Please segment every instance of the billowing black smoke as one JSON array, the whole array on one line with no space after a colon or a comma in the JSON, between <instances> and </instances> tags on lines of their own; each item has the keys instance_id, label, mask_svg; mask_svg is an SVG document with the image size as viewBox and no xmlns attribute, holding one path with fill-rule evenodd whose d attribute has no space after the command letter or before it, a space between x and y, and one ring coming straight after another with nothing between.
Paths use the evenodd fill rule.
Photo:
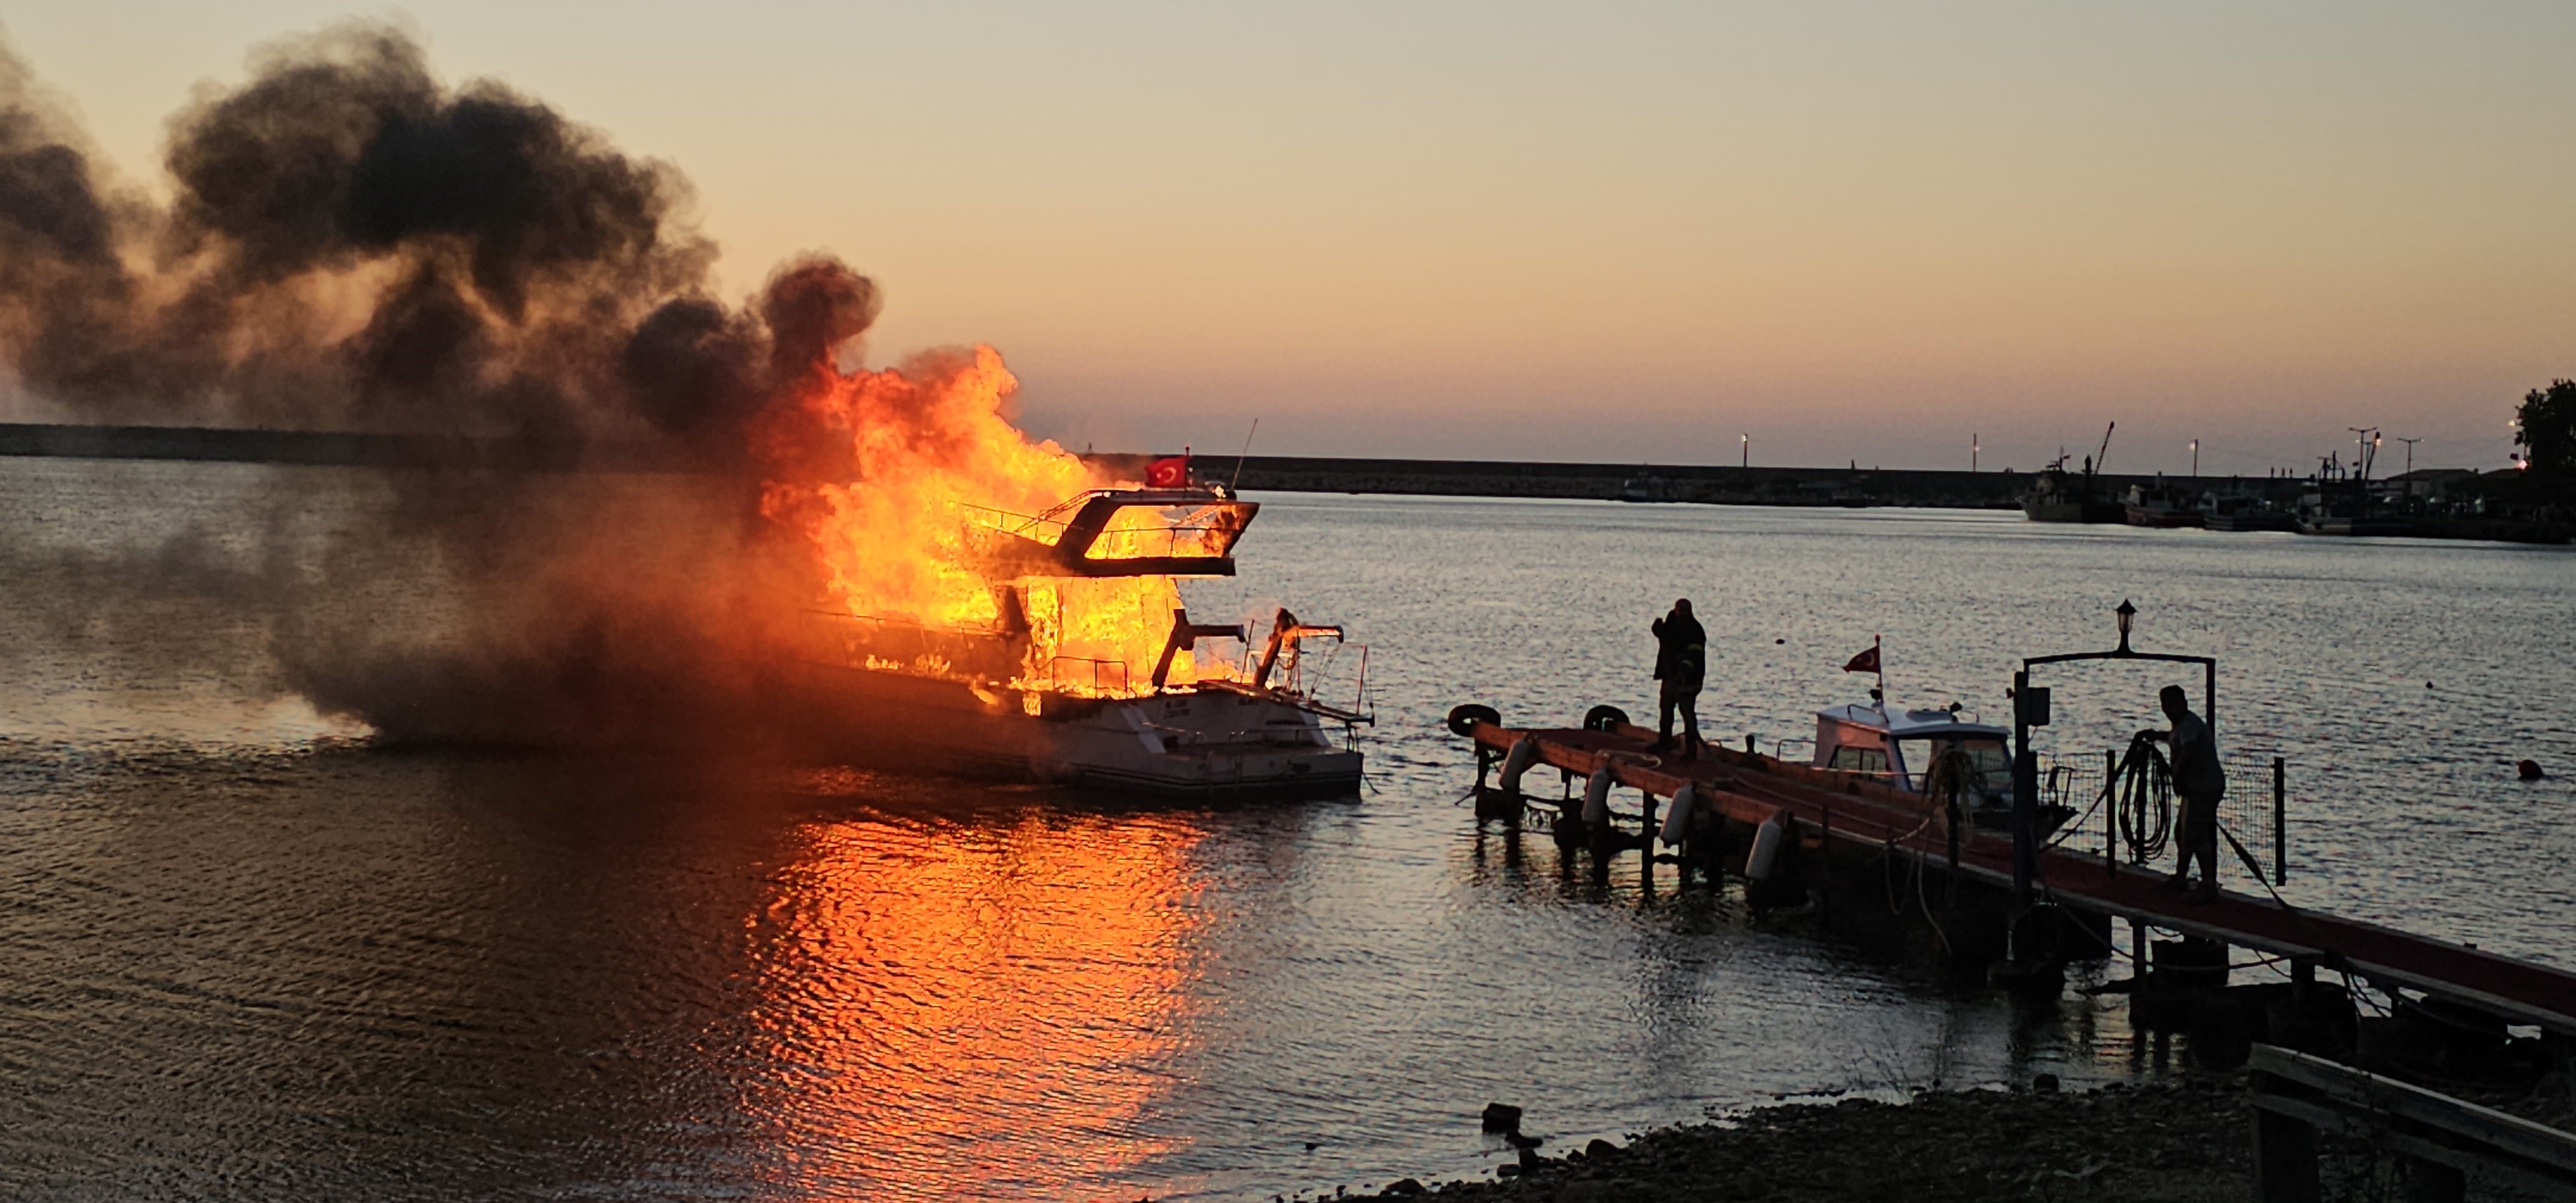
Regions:
<instances>
[{"instance_id":1,"label":"billowing black smoke","mask_svg":"<svg viewBox=\"0 0 2576 1203\"><path fill-rule=\"evenodd\" d=\"M0 50L0 385L77 420L373 431L472 440L475 467L389 470L362 487L373 500L324 546L215 569L213 558L159 548L127 555L127 583L105 561L83 569L90 605L189 592L242 613L268 633L285 687L395 734L528 735L650 727L659 715L750 688L741 641L771 637L753 614L804 584L764 548L755 516L758 483L740 475L751 424L867 328L878 309L874 285L828 257L784 266L756 302L736 309L713 296L714 246L688 223L689 186L670 166L627 156L551 108L491 82L441 84L415 40L392 28L355 24L262 50L246 85L206 97L171 121L166 206L114 185L15 58ZM341 604L393 560L430 573L464 605L435 638ZM603 445L688 470L654 477L658 501L490 466L495 462L566 462ZM494 445L545 453L494 457Z\"/></svg>"}]
</instances>

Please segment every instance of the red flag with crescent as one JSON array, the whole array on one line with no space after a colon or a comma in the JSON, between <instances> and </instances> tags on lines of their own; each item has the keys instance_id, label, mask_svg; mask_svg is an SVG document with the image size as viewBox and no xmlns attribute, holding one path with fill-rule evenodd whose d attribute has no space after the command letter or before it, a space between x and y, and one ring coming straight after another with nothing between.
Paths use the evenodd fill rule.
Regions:
<instances>
[{"instance_id":1,"label":"red flag with crescent","mask_svg":"<svg viewBox=\"0 0 2576 1203\"><path fill-rule=\"evenodd\" d=\"M1145 484L1151 488L1180 488L1188 485L1189 469L1189 457L1184 455L1159 458L1150 462L1145 473Z\"/></svg>"},{"instance_id":2,"label":"red flag with crescent","mask_svg":"<svg viewBox=\"0 0 2576 1203\"><path fill-rule=\"evenodd\" d=\"M1875 673L1880 671L1880 650L1876 645L1852 657L1843 667L1844 672Z\"/></svg>"}]
</instances>

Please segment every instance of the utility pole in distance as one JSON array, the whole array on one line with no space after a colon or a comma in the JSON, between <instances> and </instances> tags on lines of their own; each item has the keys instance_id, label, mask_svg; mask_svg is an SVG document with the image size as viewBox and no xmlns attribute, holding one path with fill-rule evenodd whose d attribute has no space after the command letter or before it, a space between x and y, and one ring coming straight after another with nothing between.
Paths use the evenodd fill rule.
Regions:
<instances>
[{"instance_id":1,"label":"utility pole in distance","mask_svg":"<svg viewBox=\"0 0 2576 1203\"><path fill-rule=\"evenodd\" d=\"M2396 440L2407 445L2406 472L2412 474L2412 464L2413 448L2415 444L2423 440L2423 435L2411 438L2401 437Z\"/></svg>"},{"instance_id":2,"label":"utility pole in distance","mask_svg":"<svg viewBox=\"0 0 2576 1203\"><path fill-rule=\"evenodd\" d=\"M1749 469L1749 432L1740 435L1741 453L1740 467Z\"/></svg>"},{"instance_id":3,"label":"utility pole in distance","mask_svg":"<svg viewBox=\"0 0 2576 1203\"><path fill-rule=\"evenodd\" d=\"M1978 470L1978 454L1981 448L1979 437L1976 433L1972 432L1971 441L1971 470L1974 475Z\"/></svg>"},{"instance_id":4,"label":"utility pole in distance","mask_svg":"<svg viewBox=\"0 0 2576 1203\"><path fill-rule=\"evenodd\" d=\"M2192 455L2192 477L2196 479L2198 474L2197 465L2200 443L2199 439L2195 438L2190 441L2190 447Z\"/></svg>"}]
</instances>

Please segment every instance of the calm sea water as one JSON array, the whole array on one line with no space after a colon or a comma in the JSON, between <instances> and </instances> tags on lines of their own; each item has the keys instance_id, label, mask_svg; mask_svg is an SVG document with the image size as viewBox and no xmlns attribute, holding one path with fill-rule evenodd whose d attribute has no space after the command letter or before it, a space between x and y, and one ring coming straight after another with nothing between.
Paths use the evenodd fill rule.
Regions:
<instances>
[{"instance_id":1,"label":"calm sea water","mask_svg":"<svg viewBox=\"0 0 2576 1203\"><path fill-rule=\"evenodd\" d=\"M1837 667L1882 635L1895 698L1996 714L2018 656L2106 646L2114 604L2136 601L2140 647L2220 656L2220 738L2233 759L2289 758L2293 899L2576 965L2576 666L2566 649L2576 558L2564 549L2030 526L2013 515L1272 496L1241 551L1242 577L1188 587L1202 621L1265 614L1281 601L1370 645L1372 787L1356 800L1186 811L813 766L671 762L641 754L384 753L263 686L257 632L175 601L110 615L66 554L242 524L285 491L328 513L330 471L0 460L0 655L0 1153L0 1195L23 1199L1246 1198L1484 1170L1503 1158L1475 1123L1488 1100L1525 1105L1532 1130L1575 1143L1793 1094L2157 1072L2114 1000L2024 1008L1810 936L1797 917L1752 919L1735 898L1561 864L1544 838L1512 845L1455 804L1472 777L1467 751L1437 725L1451 704L1483 700L1516 722L1569 722L1596 701L1650 710L1648 618L1691 596L1714 640L1704 721L1729 740L1808 736L1816 707L1857 699L1869 682ZM2128 664L2057 674L2056 750L2079 762L2152 720L2159 674ZM2536 785L2512 779L2522 756L2558 770Z\"/></svg>"}]
</instances>

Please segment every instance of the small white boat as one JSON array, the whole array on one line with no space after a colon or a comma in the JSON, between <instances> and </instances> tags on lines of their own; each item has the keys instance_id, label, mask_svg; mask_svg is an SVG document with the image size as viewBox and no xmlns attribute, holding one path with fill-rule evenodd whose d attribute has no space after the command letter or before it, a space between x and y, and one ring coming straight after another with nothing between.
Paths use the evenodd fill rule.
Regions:
<instances>
[{"instance_id":1,"label":"small white boat","mask_svg":"<svg viewBox=\"0 0 2576 1203\"><path fill-rule=\"evenodd\" d=\"M1027 594L1054 579L1233 574L1232 546L1259 507L1214 489L1097 490L1017 526L984 529L982 557L1003 617L990 627L945 628L839 612L809 613L798 657L785 668L805 742L836 758L891 767L1183 796L1332 795L1356 792L1363 766L1355 729L1373 721L1365 709L1365 647L1349 685L1353 706L1344 709L1313 697L1299 669L1303 645L1314 640L1342 641L1341 627L1302 623L1283 608L1273 619L1257 661L1204 680L1168 682L1175 658L1209 640L1250 641L1242 626L1197 624L1177 610L1150 676L1121 661L1048 656L1033 643Z\"/></svg>"},{"instance_id":2,"label":"small white boat","mask_svg":"<svg viewBox=\"0 0 2576 1203\"><path fill-rule=\"evenodd\" d=\"M1954 784L1959 801L1977 827L2007 828L2012 804L2012 776L2008 729L1963 718L1959 707L1900 710L1878 701L1819 710L1812 767L1855 774L1874 782L1931 799L1949 797ZM2073 815L2061 806L2042 805L2039 816L2042 831L2052 829Z\"/></svg>"}]
</instances>

